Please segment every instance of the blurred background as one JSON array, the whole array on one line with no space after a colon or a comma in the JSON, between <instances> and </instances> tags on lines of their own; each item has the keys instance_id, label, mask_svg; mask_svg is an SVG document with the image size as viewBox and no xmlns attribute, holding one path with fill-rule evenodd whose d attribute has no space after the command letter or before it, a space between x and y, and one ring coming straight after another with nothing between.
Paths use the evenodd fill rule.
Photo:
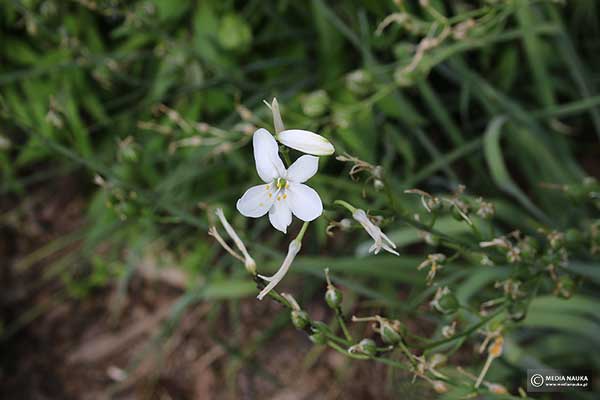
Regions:
<instances>
[{"instance_id":1,"label":"blurred background","mask_svg":"<svg viewBox=\"0 0 600 400\"><path fill-rule=\"evenodd\" d=\"M472 197L482 196L496 205L496 232L534 232L541 226L564 230L599 218L598 208L577 203L561 189L577 187L585 176L600 177L600 3L594 0L421 1L99 0L4 0L0 6L0 359L0 397L10 399L394 399L438 398L430 385L411 374L368 361L352 360L311 342L291 325L288 311L270 299L256 301L257 287L239 262L225 253L206 231L216 222L211 211L220 205L247 244L262 273L275 272L300 224L295 220L287 237L271 228L267 218L248 220L235 211L235 202L248 187L258 182L252 158L251 134L260 126L273 131L270 111L262 102L277 96L286 126L317 131L335 143L337 155L345 152L386 170L397 202L412 213L423 213L418 197L401 193L415 187L434 193L453 193L461 183ZM349 314L382 314L400 319L413 331L432 335L445 321L429 313L427 303L434 290L425 283L427 271L416 268L437 245L424 243L418 231L385 212L386 196L366 174L356 181L347 176L351 165L322 157L319 174L309 182L322 196L326 212L309 228L301 253L279 289L292 293L314 319L329 320L331 312L324 303L324 267L330 268ZM516 395L528 367L544 365L598 370L600 264L592 258L575 256L570 268L579 290L568 302L553 295L551 288L540 293L517 329L511 331L509 350L489 374ZM386 216L384 229L399 246L401 256L367 256L368 238L363 230L325 234L329 222L350 216L331 204L338 198ZM485 267L463 260L441 273L462 302L477 306L498 290L493 283L508 276L508 266ZM476 339L453 356L452 364L477 371L484 359L474 353ZM451 236L469 235L468 226L447 216L438 221L436 227ZM357 335L373 335L367 323L352 328ZM557 398L593 398L571 393Z\"/></svg>"}]
</instances>

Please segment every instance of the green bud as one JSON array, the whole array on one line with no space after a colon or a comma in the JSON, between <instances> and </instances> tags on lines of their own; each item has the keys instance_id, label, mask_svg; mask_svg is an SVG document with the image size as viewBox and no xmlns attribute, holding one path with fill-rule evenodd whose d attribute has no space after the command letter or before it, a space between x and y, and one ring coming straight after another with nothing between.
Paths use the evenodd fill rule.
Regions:
<instances>
[{"instance_id":1,"label":"green bud","mask_svg":"<svg viewBox=\"0 0 600 400\"><path fill-rule=\"evenodd\" d=\"M304 114L310 117L317 117L323 115L327 110L330 103L330 99L326 91L321 89L308 94L301 98L301 106Z\"/></svg>"},{"instance_id":2,"label":"green bud","mask_svg":"<svg viewBox=\"0 0 600 400\"><path fill-rule=\"evenodd\" d=\"M365 355L371 357L375 356L377 350L375 342L370 339L366 338L361 340L358 344L351 346L348 350L349 353Z\"/></svg>"},{"instance_id":3,"label":"green bud","mask_svg":"<svg viewBox=\"0 0 600 400\"><path fill-rule=\"evenodd\" d=\"M313 331L316 332L322 332L326 334L331 334L331 330L328 325L324 323L321 321L314 321L313 324Z\"/></svg>"},{"instance_id":4,"label":"green bud","mask_svg":"<svg viewBox=\"0 0 600 400\"><path fill-rule=\"evenodd\" d=\"M335 309L336 309L340 306L342 302L343 296L340 290L339 290L333 286L329 286L326 291L325 298L326 302L330 308Z\"/></svg>"},{"instance_id":5,"label":"green bud","mask_svg":"<svg viewBox=\"0 0 600 400\"><path fill-rule=\"evenodd\" d=\"M362 353L367 355L371 357L375 356L376 352L376 344L373 340L368 338L363 338L359 343L359 348Z\"/></svg>"},{"instance_id":6,"label":"green bud","mask_svg":"<svg viewBox=\"0 0 600 400\"><path fill-rule=\"evenodd\" d=\"M316 332L316 333L309 335L309 339L315 344L320 345L325 345L327 342L327 336L322 332Z\"/></svg>"},{"instance_id":7,"label":"green bud","mask_svg":"<svg viewBox=\"0 0 600 400\"><path fill-rule=\"evenodd\" d=\"M440 313L445 315L455 313L459 308L459 303L455 295L448 289L444 288L436 294L435 298L431 303L432 307Z\"/></svg>"},{"instance_id":8,"label":"green bud","mask_svg":"<svg viewBox=\"0 0 600 400\"><path fill-rule=\"evenodd\" d=\"M380 329L380 334L384 343L393 345L398 343L403 339L399 331L400 329L399 323L393 325L399 325L394 327L388 320L383 320L379 323L381 324Z\"/></svg>"},{"instance_id":9,"label":"green bud","mask_svg":"<svg viewBox=\"0 0 600 400\"><path fill-rule=\"evenodd\" d=\"M331 331L329 327L324 323L320 321L314 321L312 328L313 333L308 337L312 342L319 345L323 345L327 343L327 338Z\"/></svg>"},{"instance_id":10,"label":"green bud","mask_svg":"<svg viewBox=\"0 0 600 400\"><path fill-rule=\"evenodd\" d=\"M298 329L303 329L308 325L309 321L309 316L305 311L301 310L293 310L290 315L293 325Z\"/></svg>"},{"instance_id":11,"label":"green bud","mask_svg":"<svg viewBox=\"0 0 600 400\"><path fill-rule=\"evenodd\" d=\"M368 94L372 90L373 82L372 77L368 71L364 70L356 70L346 75L345 81L346 79L346 86L348 90L360 96Z\"/></svg>"}]
</instances>

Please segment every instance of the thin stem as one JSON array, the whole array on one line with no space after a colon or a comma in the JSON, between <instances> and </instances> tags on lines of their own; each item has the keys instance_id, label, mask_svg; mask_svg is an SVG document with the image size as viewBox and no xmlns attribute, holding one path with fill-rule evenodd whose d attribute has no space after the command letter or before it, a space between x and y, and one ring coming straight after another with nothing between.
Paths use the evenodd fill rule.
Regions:
<instances>
[{"instance_id":1,"label":"thin stem","mask_svg":"<svg viewBox=\"0 0 600 400\"><path fill-rule=\"evenodd\" d=\"M306 221L308 222L304 222L302 226L300 231L295 239L296 241L301 242L307 229L310 222Z\"/></svg>"},{"instance_id":2,"label":"thin stem","mask_svg":"<svg viewBox=\"0 0 600 400\"><path fill-rule=\"evenodd\" d=\"M335 311L337 320L343 332L345 337L349 342L353 342L353 339L350 333L344 320L342 312L341 307L337 307Z\"/></svg>"},{"instance_id":3,"label":"thin stem","mask_svg":"<svg viewBox=\"0 0 600 400\"><path fill-rule=\"evenodd\" d=\"M333 203L337 205L339 205L345 208L352 213L356 212L356 208L347 202L342 200L335 200Z\"/></svg>"}]
</instances>

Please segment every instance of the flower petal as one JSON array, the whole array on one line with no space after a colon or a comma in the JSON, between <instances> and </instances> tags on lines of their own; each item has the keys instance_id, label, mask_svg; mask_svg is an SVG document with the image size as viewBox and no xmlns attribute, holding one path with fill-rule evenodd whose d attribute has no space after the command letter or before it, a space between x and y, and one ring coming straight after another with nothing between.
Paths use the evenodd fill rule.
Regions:
<instances>
[{"instance_id":1,"label":"flower petal","mask_svg":"<svg viewBox=\"0 0 600 400\"><path fill-rule=\"evenodd\" d=\"M335 151L334 146L324 137L315 133L306 130L294 129L285 130L277 134L277 139L286 146L300 151L306 153L318 156L332 155Z\"/></svg>"},{"instance_id":2,"label":"flower petal","mask_svg":"<svg viewBox=\"0 0 600 400\"><path fill-rule=\"evenodd\" d=\"M287 199L289 207L295 216L304 221L312 221L321 215L323 211L323 206L320 198L317 192L309 186L302 184L290 182L290 187L285 191L288 195Z\"/></svg>"},{"instance_id":3,"label":"flower petal","mask_svg":"<svg viewBox=\"0 0 600 400\"><path fill-rule=\"evenodd\" d=\"M303 155L296 160L288 169L287 174L287 178L292 182L298 183L302 183L306 181L316 174L318 167L319 158L314 156L308 155Z\"/></svg>"},{"instance_id":4,"label":"flower petal","mask_svg":"<svg viewBox=\"0 0 600 400\"><path fill-rule=\"evenodd\" d=\"M237 210L243 215L247 217L257 218L266 214L272 206L276 195L276 188L273 188L273 185L267 185L263 184L249 188L237 202Z\"/></svg>"},{"instance_id":5,"label":"flower petal","mask_svg":"<svg viewBox=\"0 0 600 400\"><path fill-rule=\"evenodd\" d=\"M253 143L255 162L257 171L260 177L264 182L268 183L272 182L275 178L285 176L285 167L278 153L278 146L276 141L270 133L265 129L261 128L256 131L253 136Z\"/></svg>"},{"instance_id":6,"label":"flower petal","mask_svg":"<svg viewBox=\"0 0 600 400\"><path fill-rule=\"evenodd\" d=\"M292 214L286 199L281 199L275 201L269 212L269 219L272 225L278 230L284 233L287 233L287 227L291 224L292 220Z\"/></svg>"}]
</instances>

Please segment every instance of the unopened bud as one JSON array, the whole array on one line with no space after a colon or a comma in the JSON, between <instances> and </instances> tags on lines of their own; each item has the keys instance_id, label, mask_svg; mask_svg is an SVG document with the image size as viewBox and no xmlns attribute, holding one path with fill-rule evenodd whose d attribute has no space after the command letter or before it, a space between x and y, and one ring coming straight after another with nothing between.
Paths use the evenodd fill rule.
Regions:
<instances>
[{"instance_id":1,"label":"unopened bud","mask_svg":"<svg viewBox=\"0 0 600 400\"><path fill-rule=\"evenodd\" d=\"M285 130L276 135L279 142L280 142L286 146L299 151L317 156L325 156L333 154L335 150L334 146L324 137L315 133L309 131L296 129L289 130Z\"/></svg>"},{"instance_id":2,"label":"unopened bud","mask_svg":"<svg viewBox=\"0 0 600 400\"><path fill-rule=\"evenodd\" d=\"M456 297L450 290L448 287L438 289L434 298L430 304L432 308L439 312L443 314L451 314L456 312L459 308L459 303Z\"/></svg>"},{"instance_id":3,"label":"unopened bud","mask_svg":"<svg viewBox=\"0 0 600 400\"><path fill-rule=\"evenodd\" d=\"M327 283L327 288L325 296L326 303L330 306L329 307L335 310L339 308L342 302L343 297L341 292L332 284L329 273L329 268L325 268L325 275Z\"/></svg>"},{"instance_id":4,"label":"unopened bud","mask_svg":"<svg viewBox=\"0 0 600 400\"><path fill-rule=\"evenodd\" d=\"M301 310L293 310L290 315L293 325L298 329L304 329L308 324L310 319L308 314L305 311Z\"/></svg>"},{"instance_id":5,"label":"unopened bud","mask_svg":"<svg viewBox=\"0 0 600 400\"><path fill-rule=\"evenodd\" d=\"M347 350L351 353L356 353L366 355L372 358L376 353L376 343L372 339L364 338L357 344L351 347Z\"/></svg>"},{"instance_id":6,"label":"unopened bud","mask_svg":"<svg viewBox=\"0 0 600 400\"><path fill-rule=\"evenodd\" d=\"M435 392L441 394L448 392L448 388L446 384L443 381L437 380L433 381L432 380L432 385Z\"/></svg>"},{"instance_id":7,"label":"unopened bud","mask_svg":"<svg viewBox=\"0 0 600 400\"><path fill-rule=\"evenodd\" d=\"M390 324L390 321L381 318L380 325L380 334L382 339L384 343L393 345L398 343L402 340L402 336L400 332L401 326L397 320Z\"/></svg>"},{"instance_id":8,"label":"unopened bud","mask_svg":"<svg viewBox=\"0 0 600 400\"><path fill-rule=\"evenodd\" d=\"M341 291L336 288L333 286L329 286L326 291L325 298L326 302L330 308L335 309L336 309L341 305L343 297Z\"/></svg>"},{"instance_id":9,"label":"unopened bud","mask_svg":"<svg viewBox=\"0 0 600 400\"><path fill-rule=\"evenodd\" d=\"M330 328L324 323L320 321L314 321L312 327L313 333L308 337L312 342L319 345L323 345L327 343L328 336L331 332Z\"/></svg>"},{"instance_id":10,"label":"unopened bud","mask_svg":"<svg viewBox=\"0 0 600 400\"><path fill-rule=\"evenodd\" d=\"M304 114L310 117L317 117L322 115L326 112L330 102L330 99L326 91L321 89L313 92L305 96L301 100L301 106Z\"/></svg>"},{"instance_id":11,"label":"unopened bud","mask_svg":"<svg viewBox=\"0 0 600 400\"><path fill-rule=\"evenodd\" d=\"M317 332L315 333L310 335L309 338L313 343L319 345L323 345L327 343L327 336L322 332Z\"/></svg>"}]
</instances>

